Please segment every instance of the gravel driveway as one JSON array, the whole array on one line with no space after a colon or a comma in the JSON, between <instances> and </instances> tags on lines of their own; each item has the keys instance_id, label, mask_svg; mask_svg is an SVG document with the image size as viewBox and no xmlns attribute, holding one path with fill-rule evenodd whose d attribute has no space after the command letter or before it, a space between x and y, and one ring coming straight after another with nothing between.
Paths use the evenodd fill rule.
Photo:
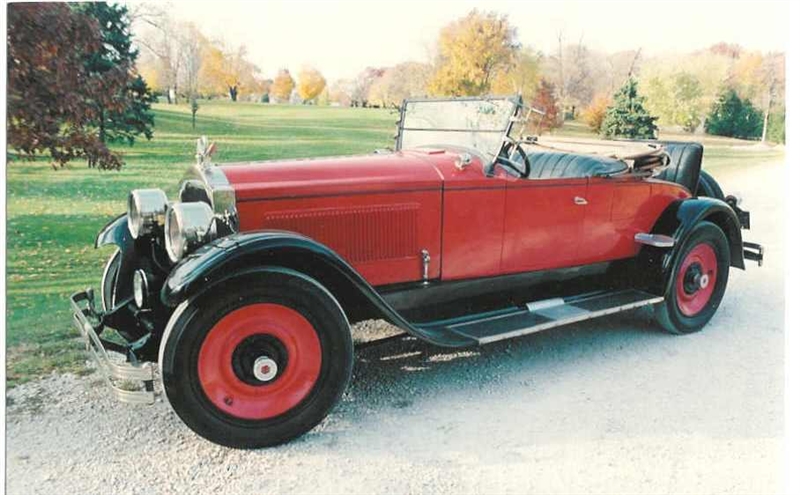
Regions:
<instances>
[{"instance_id":1,"label":"gravel driveway","mask_svg":"<svg viewBox=\"0 0 800 495\"><path fill-rule=\"evenodd\" d=\"M111 400L98 377L55 376L10 390L7 417L7 489L10 494L245 493L652 493L764 493L779 490L783 413L783 165L773 164L718 176L726 192L742 191L755 228L744 236L766 244L767 263L760 270L750 262L746 273L733 269L727 294L717 315L702 333L679 338L659 332L646 309L466 351L449 352L409 339L359 351L353 381L344 399L321 426L287 446L257 451L239 451L219 447L193 435L162 400L153 407L126 406Z\"/></svg>"}]
</instances>

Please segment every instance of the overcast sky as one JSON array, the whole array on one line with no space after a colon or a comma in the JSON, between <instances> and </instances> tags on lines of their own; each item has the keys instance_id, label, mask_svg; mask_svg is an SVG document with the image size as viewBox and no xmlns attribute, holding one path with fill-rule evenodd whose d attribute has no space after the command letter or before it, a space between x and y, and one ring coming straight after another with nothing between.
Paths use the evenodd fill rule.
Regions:
<instances>
[{"instance_id":1,"label":"overcast sky","mask_svg":"<svg viewBox=\"0 0 800 495\"><path fill-rule=\"evenodd\" d=\"M748 49L785 51L788 33L788 6L787 2L751 1L537 1L437 1L433 0L377 1L197 1L189 3L173 0L171 11L176 18L195 22L211 39L221 39L231 46L246 45L252 61L261 68L265 76L272 77L279 68L286 67L295 73L304 65L316 66L330 80L354 76L366 66L390 66L406 60L429 61L440 28L475 8L508 14L523 43L545 52L553 49L560 31L569 42L582 38L589 47L609 52L642 48L645 54L692 51L722 41L737 43Z\"/></svg>"}]
</instances>

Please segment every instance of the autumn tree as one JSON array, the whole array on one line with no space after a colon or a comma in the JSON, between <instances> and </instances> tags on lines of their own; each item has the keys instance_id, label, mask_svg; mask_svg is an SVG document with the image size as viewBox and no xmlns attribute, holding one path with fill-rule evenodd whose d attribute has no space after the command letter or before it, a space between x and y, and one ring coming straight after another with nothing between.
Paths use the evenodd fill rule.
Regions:
<instances>
[{"instance_id":1,"label":"autumn tree","mask_svg":"<svg viewBox=\"0 0 800 495\"><path fill-rule=\"evenodd\" d=\"M9 147L30 158L43 153L49 154L54 164L63 165L74 158L85 157L91 166L116 169L123 165L119 154L112 152L100 138L95 124L103 120L98 111L98 103L108 112L125 112L126 101L114 101L117 95L126 94L130 81L129 67L119 65L111 68L100 76L91 70L87 60L104 49L102 32L95 18L65 3L14 3L7 6L8 17L7 44L8 53L7 100L7 130Z\"/></svg>"},{"instance_id":2,"label":"autumn tree","mask_svg":"<svg viewBox=\"0 0 800 495\"><path fill-rule=\"evenodd\" d=\"M540 87L540 82L542 78L541 71L541 55L530 48L522 48L514 53L512 61L507 70L498 73L495 77L491 84L491 92L494 94L518 94L522 96L524 101L528 102L534 99Z\"/></svg>"},{"instance_id":3,"label":"autumn tree","mask_svg":"<svg viewBox=\"0 0 800 495\"><path fill-rule=\"evenodd\" d=\"M348 86L351 105L358 107L362 107L367 106L369 100L369 96L372 85L382 77L387 70L383 68L368 67L361 71L354 81Z\"/></svg>"},{"instance_id":4,"label":"autumn tree","mask_svg":"<svg viewBox=\"0 0 800 495\"><path fill-rule=\"evenodd\" d=\"M427 91L427 84L433 69L429 64L417 62L404 62L390 68L379 78L371 86L368 99L371 104L384 107L399 106L404 99L425 96Z\"/></svg>"},{"instance_id":5,"label":"autumn tree","mask_svg":"<svg viewBox=\"0 0 800 495\"><path fill-rule=\"evenodd\" d=\"M89 124L98 129L98 137L103 142L125 143L132 146L138 136L143 135L148 139L152 138L153 115L149 108L154 99L142 77L136 73L135 66L139 51L133 48L127 7L120 5L113 5L103 2L76 3L74 9L97 20L101 42L98 50L85 54L84 65L90 77L104 79L111 71L119 71L128 74L125 86L114 93L106 92L103 98L93 100L97 118ZM108 101L113 99L113 105Z\"/></svg>"},{"instance_id":6,"label":"autumn tree","mask_svg":"<svg viewBox=\"0 0 800 495\"><path fill-rule=\"evenodd\" d=\"M637 139L654 139L658 128L655 123L656 118L649 114L644 105L645 99L639 94L637 80L630 77L623 86L614 94L612 106L608 109L601 128L601 132L606 137L619 137Z\"/></svg>"},{"instance_id":7,"label":"autumn tree","mask_svg":"<svg viewBox=\"0 0 800 495\"><path fill-rule=\"evenodd\" d=\"M271 97L277 101L288 101L295 87L295 82L290 73L287 69L280 69L273 82L271 89Z\"/></svg>"},{"instance_id":8,"label":"autumn tree","mask_svg":"<svg viewBox=\"0 0 800 495\"><path fill-rule=\"evenodd\" d=\"M298 76L297 92L303 103L307 103L318 97L326 87L326 80L318 70L313 68L308 67L302 69Z\"/></svg>"},{"instance_id":9,"label":"autumn tree","mask_svg":"<svg viewBox=\"0 0 800 495\"><path fill-rule=\"evenodd\" d=\"M643 87L643 94L646 94L647 108L651 113L657 116L661 123L679 125L684 131L693 132L701 123L703 115L703 90L699 79L692 74L685 72L679 72L665 78L655 77L649 79Z\"/></svg>"},{"instance_id":10,"label":"autumn tree","mask_svg":"<svg viewBox=\"0 0 800 495\"><path fill-rule=\"evenodd\" d=\"M538 84L538 88L532 101L531 106L540 111L544 112L544 114L533 118L532 124L537 126L538 131L548 131L561 126L563 122L561 118L560 110L557 103L555 86L543 78Z\"/></svg>"},{"instance_id":11,"label":"autumn tree","mask_svg":"<svg viewBox=\"0 0 800 495\"><path fill-rule=\"evenodd\" d=\"M214 44L209 46L204 56L202 79L204 83L204 90L209 93L226 93L233 102L237 101L240 94L248 92L259 92L262 87L259 76L260 70L257 66L248 60L246 47L240 46L236 51L230 51L220 44Z\"/></svg>"},{"instance_id":12,"label":"autumn tree","mask_svg":"<svg viewBox=\"0 0 800 495\"><path fill-rule=\"evenodd\" d=\"M606 115L608 108L612 105L612 100L607 95L600 93L595 96L589 106L585 108L582 117L583 120L594 133L599 133Z\"/></svg>"},{"instance_id":13,"label":"autumn tree","mask_svg":"<svg viewBox=\"0 0 800 495\"><path fill-rule=\"evenodd\" d=\"M485 13L473 10L466 16L444 27L439 35L437 60L434 74L430 83L430 91L435 94L452 96L479 95L486 94L490 90L492 81L501 73L509 69L520 46L517 40L516 29L509 22L507 16L502 16L495 13Z\"/></svg>"}]
</instances>

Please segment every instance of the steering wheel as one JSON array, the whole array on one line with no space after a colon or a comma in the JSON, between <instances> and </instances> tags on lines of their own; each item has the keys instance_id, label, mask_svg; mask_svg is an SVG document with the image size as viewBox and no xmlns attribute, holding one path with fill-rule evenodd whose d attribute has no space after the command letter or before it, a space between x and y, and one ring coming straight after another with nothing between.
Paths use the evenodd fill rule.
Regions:
<instances>
[{"instance_id":1,"label":"steering wheel","mask_svg":"<svg viewBox=\"0 0 800 495\"><path fill-rule=\"evenodd\" d=\"M497 159L499 163L509 168L518 174L521 178L525 178L529 176L531 169L529 160L520 143L512 142L508 142L503 145Z\"/></svg>"}]
</instances>

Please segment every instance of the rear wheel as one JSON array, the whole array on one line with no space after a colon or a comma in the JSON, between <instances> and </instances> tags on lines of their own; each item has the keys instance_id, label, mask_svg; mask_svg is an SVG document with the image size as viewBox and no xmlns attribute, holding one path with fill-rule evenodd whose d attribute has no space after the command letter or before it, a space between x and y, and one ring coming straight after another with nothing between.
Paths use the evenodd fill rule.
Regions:
<instances>
[{"instance_id":1,"label":"rear wheel","mask_svg":"<svg viewBox=\"0 0 800 495\"><path fill-rule=\"evenodd\" d=\"M724 233L717 225L709 222L700 222L692 231L674 261L671 276L671 283L663 302L655 306L655 315L658 322L666 331L676 334L685 334L701 330L713 316L720 304L726 288L730 263L730 249Z\"/></svg>"},{"instance_id":2,"label":"rear wheel","mask_svg":"<svg viewBox=\"0 0 800 495\"><path fill-rule=\"evenodd\" d=\"M347 321L337 302L320 284L301 274L287 270L237 278L178 310L164 336L160 359L165 391L170 403L182 420L198 434L215 443L238 448L255 448L280 444L303 434L321 421L340 398L350 378L353 361L353 346Z\"/></svg>"}]
</instances>

